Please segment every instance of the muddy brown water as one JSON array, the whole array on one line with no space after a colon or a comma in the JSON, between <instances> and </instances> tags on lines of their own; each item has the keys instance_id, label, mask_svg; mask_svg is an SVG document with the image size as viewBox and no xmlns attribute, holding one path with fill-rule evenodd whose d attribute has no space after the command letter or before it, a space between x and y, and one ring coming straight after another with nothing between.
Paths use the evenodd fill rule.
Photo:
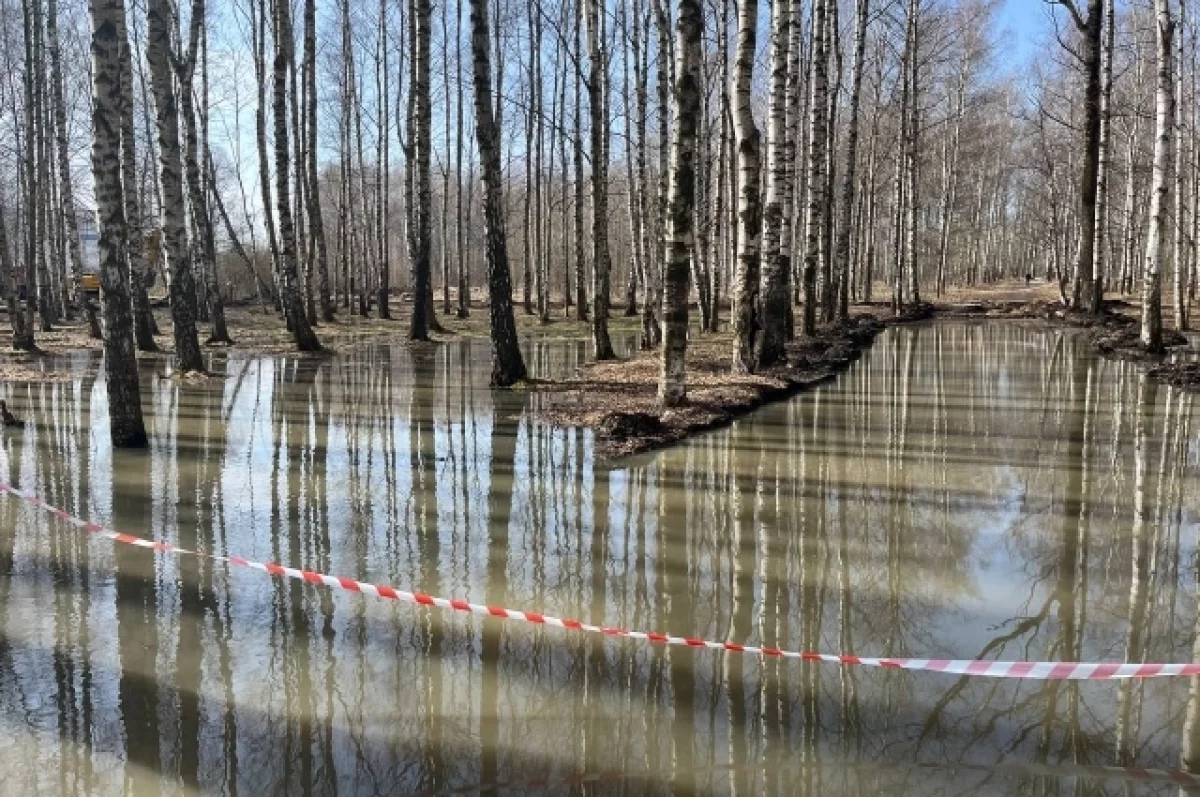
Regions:
<instances>
[{"instance_id":1,"label":"muddy brown water","mask_svg":"<svg viewBox=\"0 0 1200 797\"><path fill-rule=\"evenodd\" d=\"M148 452L111 452L94 362L81 357L75 382L3 389L27 427L3 432L0 475L74 512L137 535L439 594L627 627L811 650L893 656L1078 660L1191 661L1197 626L1197 533L1200 529L1200 400L1142 379L1135 366L1096 359L1071 335L1010 324L947 324L891 330L838 381L670 450L611 465L594 461L591 434L545 427L532 418L539 396L487 390L488 345L473 341L417 351L379 346L333 361L219 358L212 366L228 378L191 386L147 376ZM1200 759L1200 739L1188 740L1200 703L1188 680L1078 684L1002 681L760 660L439 613L94 540L7 497L0 504L0 793L19 795L371 795L456 793L641 794L1177 794L1178 787L1074 770L1079 764L1173 768ZM526 341L535 373L565 373L587 356L582 343Z\"/></svg>"}]
</instances>

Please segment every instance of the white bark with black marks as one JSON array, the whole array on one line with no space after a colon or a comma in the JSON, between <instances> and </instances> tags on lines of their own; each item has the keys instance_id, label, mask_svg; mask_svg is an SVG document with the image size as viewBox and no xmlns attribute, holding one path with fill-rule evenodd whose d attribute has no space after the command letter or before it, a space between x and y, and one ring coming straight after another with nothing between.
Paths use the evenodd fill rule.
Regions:
<instances>
[{"instance_id":1,"label":"white bark with black marks","mask_svg":"<svg viewBox=\"0 0 1200 797\"><path fill-rule=\"evenodd\" d=\"M676 58L672 110L673 133L670 158L668 227L665 255L663 303L663 354L659 398L662 405L669 408L681 405L686 399L686 357L689 309L688 304L690 265L694 244L694 201L696 186L696 153L701 107L703 11L699 0L679 0L675 39Z\"/></svg>"},{"instance_id":2,"label":"white bark with black marks","mask_svg":"<svg viewBox=\"0 0 1200 797\"><path fill-rule=\"evenodd\" d=\"M1175 104L1172 70L1174 56L1172 44L1175 28L1169 0L1155 0L1155 21L1157 68L1156 95L1156 121L1149 217L1143 275L1141 343L1150 352L1160 352L1163 347L1161 272L1165 251L1168 217L1168 204L1171 187L1170 180Z\"/></svg>"},{"instance_id":3,"label":"white bark with black marks","mask_svg":"<svg viewBox=\"0 0 1200 797\"><path fill-rule=\"evenodd\" d=\"M100 275L103 294L105 373L111 440L114 447L145 447L147 440L141 405L140 386L132 329L129 273L126 267L128 248L121 166L122 104L128 99L122 97L121 35L125 29L123 0L90 0L92 75L92 161L99 226Z\"/></svg>"}]
</instances>

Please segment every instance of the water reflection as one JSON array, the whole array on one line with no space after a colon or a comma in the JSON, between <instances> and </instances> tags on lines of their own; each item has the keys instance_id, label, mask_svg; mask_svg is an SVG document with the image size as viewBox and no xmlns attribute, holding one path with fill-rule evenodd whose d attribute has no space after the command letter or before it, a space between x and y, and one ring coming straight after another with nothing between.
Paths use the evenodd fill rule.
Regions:
<instances>
[{"instance_id":1,"label":"water reflection","mask_svg":"<svg viewBox=\"0 0 1200 797\"><path fill-rule=\"evenodd\" d=\"M1073 337L1018 326L944 325L891 331L837 383L675 449L609 469L594 461L590 434L546 427L531 418L539 395L489 392L486 343L415 349L377 347L333 361L228 358L215 364L228 378L191 386L147 375L153 444L148 454L110 451L102 385L83 367L76 382L7 388L5 396L29 425L3 438L0 473L62 506L125 530L194 547L615 625L805 649L905 656L1174 661L1197 658L1197 531L1200 527L1200 440L1193 397L1143 379L1132 365L1094 360ZM474 784L519 794L522 783L551 779L551 793L700 794L1165 793L1167 787L1012 766L1120 764L1172 768L1200 760L1200 688L1182 679L1119 684L1014 683L761 661L430 613L87 539L55 520L9 501L0 502L0 758L9 794L431 794ZM542 374L572 369L586 356L581 343L530 342L530 360Z\"/></svg>"}]
</instances>

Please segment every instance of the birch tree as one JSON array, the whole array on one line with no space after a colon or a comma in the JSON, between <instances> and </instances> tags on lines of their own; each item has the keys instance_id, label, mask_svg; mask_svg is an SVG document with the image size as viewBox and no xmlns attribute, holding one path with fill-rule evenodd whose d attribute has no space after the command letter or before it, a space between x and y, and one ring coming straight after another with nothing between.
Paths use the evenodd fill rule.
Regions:
<instances>
[{"instance_id":1,"label":"birch tree","mask_svg":"<svg viewBox=\"0 0 1200 797\"><path fill-rule=\"evenodd\" d=\"M662 405L668 408L681 405L686 400L686 375L685 371L689 310L688 303L690 269L694 243L693 216L696 185L696 150L701 108L703 10L699 0L678 0L675 36L675 72L672 102L672 131L669 185L670 200L665 255L663 305L663 353L659 397Z\"/></svg>"},{"instance_id":2,"label":"birch tree","mask_svg":"<svg viewBox=\"0 0 1200 797\"><path fill-rule=\"evenodd\" d=\"M489 318L492 355L491 385L498 387L512 386L526 377L526 367L520 350L512 304L512 290L504 222L503 191L500 152L500 129L497 124L493 104L490 30L488 0L470 0L470 22L476 135L482 171L484 213L489 299Z\"/></svg>"},{"instance_id":3,"label":"birch tree","mask_svg":"<svg viewBox=\"0 0 1200 797\"><path fill-rule=\"evenodd\" d=\"M1082 170L1080 178L1079 199L1079 235L1072 268L1074 282L1072 303L1078 306L1083 295L1089 294L1094 257L1096 214L1100 145L1102 78L1101 72L1102 26L1104 0L1088 0L1085 17L1074 0L1047 0L1067 9L1070 17L1080 37L1080 59L1084 72Z\"/></svg>"},{"instance_id":4,"label":"birch tree","mask_svg":"<svg viewBox=\"0 0 1200 797\"><path fill-rule=\"evenodd\" d=\"M121 14L122 29L118 32L120 50L121 110L121 171L125 189L124 193L128 267L130 272L134 319L134 331L137 348L143 351L157 351L158 347L153 337L158 331L150 306L146 287L147 273L145 262L145 239L143 231L143 205L136 189L138 164L135 130L135 119L132 86L133 68L126 16Z\"/></svg>"},{"instance_id":5,"label":"birch tree","mask_svg":"<svg viewBox=\"0 0 1200 797\"><path fill-rule=\"evenodd\" d=\"M826 183L823 171L826 160L825 149L827 145L826 113L828 106L826 0L815 0L813 8L813 27L815 39L812 46L811 91L808 126L808 148L806 170L807 195L805 232L806 240L803 270L804 301L803 322L803 333L807 336L815 335L817 302L816 277L820 251L823 216L827 200L825 193Z\"/></svg>"},{"instance_id":6,"label":"birch tree","mask_svg":"<svg viewBox=\"0 0 1200 797\"><path fill-rule=\"evenodd\" d=\"M203 371L204 367L196 330L194 284L187 230L179 122L179 107L176 99L172 47L175 27L171 0L147 0L147 58L156 113L159 161L159 181L162 194L161 222L164 250L171 276L170 290L174 340L179 370L184 371Z\"/></svg>"},{"instance_id":7,"label":"birch tree","mask_svg":"<svg viewBox=\"0 0 1200 797\"><path fill-rule=\"evenodd\" d=\"M1103 0L1103 29L1101 51L1101 73L1097 168L1096 204L1094 231L1095 241L1093 245L1090 279L1086 287L1090 288L1084 299L1088 311L1093 314L1101 312L1104 289L1104 261L1107 238L1107 229L1112 148L1111 144L1114 40L1115 36L1115 0Z\"/></svg>"},{"instance_id":8,"label":"birch tree","mask_svg":"<svg viewBox=\"0 0 1200 797\"><path fill-rule=\"evenodd\" d=\"M272 12L275 36L275 48L272 85L273 104L276 194L279 240L279 271L281 294L286 319L298 350L308 352L321 351L321 346L308 320L298 280L298 261L289 187L290 166L289 131L287 107L288 73L289 58L294 49L292 38L289 5L283 0L272 0Z\"/></svg>"},{"instance_id":9,"label":"birch tree","mask_svg":"<svg viewBox=\"0 0 1200 797\"><path fill-rule=\"evenodd\" d=\"M1174 55L1172 43L1175 27L1169 0L1155 0L1155 34L1157 63L1155 131L1152 182L1143 276L1141 342L1148 351L1159 352L1163 350L1161 271L1166 243L1166 234L1174 125L1175 104L1172 71Z\"/></svg>"},{"instance_id":10,"label":"birch tree","mask_svg":"<svg viewBox=\"0 0 1200 797\"><path fill-rule=\"evenodd\" d=\"M331 292L328 251L321 202L320 176L318 157L317 71L316 22L315 0L304 0L304 52L302 66L303 80L307 83L306 98L306 135L304 172L308 182L306 197L310 231L316 256L317 288L321 320L326 323L333 322L335 307Z\"/></svg>"},{"instance_id":11,"label":"birch tree","mask_svg":"<svg viewBox=\"0 0 1200 797\"><path fill-rule=\"evenodd\" d=\"M773 0L771 20L770 89L767 136L766 191L763 220L763 241L760 298L761 320L758 334L756 358L759 368L773 365L784 357L789 307L787 284L791 265L783 259L782 246L784 195L789 188L785 148L788 96L788 62L791 39L791 3L786 0Z\"/></svg>"},{"instance_id":12,"label":"birch tree","mask_svg":"<svg viewBox=\"0 0 1200 797\"><path fill-rule=\"evenodd\" d=\"M414 115L412 137L409 145L412 156L410 163L411 178L414 182L414 204L409 210L409 223L416 226L410 233L410 255L414 277L413 296L413 308L408 338L415 340L428 340L432 313L432 258L431 247L432 225L432 199L430 179L430 167L432 124L430 75L430 60L432 29L432 6L430 0L414 0L414 21L412 105Z\"/></svg>"},{"instance_id":13,"label":"birch tree","mask_svg":"<svg viewBox=\"0 0 1200 797\"><path fill-rule=\"evenodd\" d=\"M82 287L83 269L73 182L71 173L68 134L68 119L64 94L64 78L58 28L58 13L56 0L49 0L47 7L47 35L50 63L50 86L54 117L56 159L58 168L60 202L59 206L67 244L72 282L70 294L73 301L81 306L90 302Z\"/></svg>"},{"instance_id":14,"label":"birch tree","mask_svg":"<svg viewBox=\"0 0 1200 797\"><path fill-rule=\"evenodd\" d=\"M754 118L751 91L757 44L758 0L741 0L738 6L738 21L733 93L735 129L737 138L738 251L732 288L733 369L735 373L751 373L755 366L755 345L757 329L757 305L760 275L762 213L760 192L761 152L761 135Z\"/></svg>"},{"instance_id":15,"label":"birch tree","mask_svg":"<svg viewBox=\"0 0 1200 797\"><path fill-rule=\"evenodd\" d=\"M100 273L103 295L105 371L111 440L115 447L145 447L147 440L141 405L140 386L132 330L129 272L126 267L127 240L121 166L122 104L129 99L122 96L121 32L125 30L123 0L89 0L91 21L92 93L92 161L99 226Z\"/></svg>"},{"instance_id":16,"label":"birch tree","mask_svg":"<svg viewBox=\"0 0 1200 797\"><path fill-rule=\"evenodd\" d=\"M583 0L586 19L586 35L590 69L587 81L590 115L590 123L592 206L592 334L596 360L607 360L615 357L608 330L611 267L608 234L608 137L610 128L607 112L607 49L602 34L602 15L601 0Z\"/></svg>"}]
</instances>

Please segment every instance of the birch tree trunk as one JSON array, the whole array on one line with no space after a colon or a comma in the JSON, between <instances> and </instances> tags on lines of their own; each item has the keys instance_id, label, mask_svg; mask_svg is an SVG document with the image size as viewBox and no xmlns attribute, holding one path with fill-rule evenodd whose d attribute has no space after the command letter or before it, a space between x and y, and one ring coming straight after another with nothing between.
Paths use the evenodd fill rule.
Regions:
<instances>
[{"instance_id":1,"label":"birch tree trunk","mask_svg":"<svg viewBox=\"0 0 1200 797\"><path fill-rule=\"evenodd\" d=\"M870 0L856 0L855 17L854 51L851 72L850 99L845 158L842 180L840 215L837 225L837 238L834 256L834 272L841 286L837 311L837 318L847 319L851 277L850 245L853 226L851 222L856 202L860 101Z\"/></svg>"},{"instance_id":2,"label":"birch tree trunk","mask_svg":"<svg viewBox=\"0 0 1200 797\"><path fill-rule=\"evenodd\" d=\"M1169 178L1171 169L1172 139L1174 128L1174 88L1172 74L1173 51L1172 42L1175 26L1168 0L1155 0L1156 51L1157 55L1156 124L1149 224L1145 254L1143 281L1141 343L1150 352L1161 352L1163 348L1162 327L1161 270L1164 254L1170 185Z\"/></svg>"},{"instance_id":3,"label":"birch tree trunk","mask_svg":"<svg viewBox=\"0 0 1200 797\"><path fill-rule=\"evenodd\" d=\"M275 141L276 194L279 236L279 271L284 312L298 350L306 352L321 351L321 346L308 320L298 278L298 262L289 188L290 157L287 100L288 67L290 54L294 51L288 6L284 0L273 0L273 12L275 35L275 52L273 70L273 109Z\"/></svg>"},{"instance_id":4,"label":"birch tree trunk","mask_svg":"<svg viewBox=\"0 0 1200 797\"><path fill-rule=\"evenodd\" d=\"M134 331L137 348L142 351L158 351L153 335L158 331L150 308L146 285L147 271L145 264L145 242L142 224L142 207L136 188L138 159L136 149L132 83L132 56L124 14L122 14L122 29L118 34L120 41L121 118L122 176L125 188L123 197L125 204L128 267L130 272L134 320Z\"/></svg>"},{"instance_id":5,"label":"birch tree trunk","mask_svg":"<svg viewBox=\"0 0 1200 797\"><path fill-rule=\"evenodd\" d=\"M391 252L388 219L390 208L390 135L389 102L390 82L387 1L380 0L376 85L378 101L375 226L378 274L377 297L379 319L390 319L391 266L390 259Z\"/></svg>"},{"instance_id":6,"label":"birch tree trunk","mask_svg":"<svg viewBox=\"0 0 1200 797\"><path fill-rule=\"evenodd\" d=\"M504 222L503 191L500 155L500 131L495 118L493 105L488 0L470 0L470 16L476 134L482 171L489 298L489 319L492 349L492 386L508 387L525 378L526 369L518 342L512 304L512 290Z\"/></svg>"},{"instance_id":7,"label":"birch tree trunk","mask_svg":"<svg viewBox=\"0 0 1200 797\"><path fill-rule=\"evenodd\" d=\"M1080 46L1085 83L1083 103L1084 112L1083 129L1083 165L1081 176L1079 199L1079 238L1073 265L1074 282L1072 303L1079 306L1082 297L1092 291L1090 286L1094 257L1100 142L1102 81L1101 75L1102 25L1104 0L1088 0L1086 17L1082 16L1073 0L1055 0L1068 8L1081 39Z\"/></svg>"},{"instance_id":8,"label":"birch tree trunk","mask_svg":"<svg viewBox=\"0 0 1200 797\"><path fill-rule=\"evenodd\" d=\"M172 58L172 62L177 63L176 75L180 88L179 114L184 122L185 141L184 160L189 203L196 230L201 239L195 246L200 256L199 270L203 280L213 328L208 343L231 344L216 273L216 259L213 228L201 165L203 156L193 97L193 85L202 32L206 21L206 0L192 0L188 50L182 61ZM178 295L195 305L197 292L193 277L189 277L187 284ZM172 288L176 280L176 272L172 271ZM160 149L162 144L160 127ZM178 148L177 136L174 144Z\"/></svg>"},{"instance_id":9,"label":"birch tree trunk","mask_svg":"<svg viewBox=\"0 0 1200 797\"><path fill-rule=\"evenodd\" d=\"M1184 122L1188 112L1184 92L1184 43L1186 36L1186 0L1181 0L1179 7L1179 20L1175 51L1175 109L1173 121L1175 133L1174 184L1175 189L1173 221L1174 238L1172 248L1173 258L1173 303L1175 328L1180 331L1188 329L1188 318L1187 283L1188 267L1185 244L1186 215L1185 194L1186 180Z\"/></svg>"},{"instance_id":10,"label":"birch tree trunk","mask_svg":"<svg viewBox=\"0 0 1200 797\"><path fill-rule=\"evenodd\" d=\"M269 82L266 65L267 9L268 0L252 0L251 21L257 94L255 113L256 143L258 155L258 172L262 206L262 216L272 262L272 272L277 283L281 281L279 242L274 219L270 174L270 153L267 142L267 89ZM284 293L281 284L277 284L277 292L282 304Z\"/></svg>"},{"instance_id":11,"label":"birch tree trunk","mask_svg":"<svg viewBox=\"0 0 1200 797\"><path fill-rule=\"evenodd\" d=\"M611 267L608 234L608 137L610 128L607 112L607 47L602 34L600 0L584 0L586 16L586 35L590 69L587 84L589 98L592 178L592 240L593 244L592 273L592 335L596 360L609 360L615 357L608 330Z\"/></svg>"},{"instance_id":12,"label":"birch tree trunk","mask_svg":"<svg viewBox=\"0 0 1200 797\"><path fill-rule=\"evenodd\" d=\"M64 95L62 63L57 21L58 15L57 0L49 0L47 7L47 34L50 63L51 99L55 122L55 141L59 180L60 209L69 258L72 283L70 295L72 301L81 307L90 301L82 287L83 267L70 162L67 125L68 119Z\"/></svg>"},{"instance_id":13,"label":"birch tree trunk","mask_svg":"<svg viewBox=\"0 0 1200 797\"><path fill-rule=\"evenodd\" d=\"M105 372L111 439L114 447L145 447L147 439L142 413L139 378L132 331L129 273L126 267L127 244L121 162L122 110L122 80L121 35L125 28L123 0L90 0L92 77L92 160L99 225L100 274L103 293Z\"/></svg>"},{"instance_id":14,"label":"birch tree trunk","mask_svg":"<svg viewBox=\"0 0 1200 797\"><path fill-rule=\"evenodd\" d=\"M909 89L908 110L908 121L904 128L905 137L904 150L905 177L907 184L905 191L905 205L907 212L905 223L905 261L908 269L910 297L913 304L920 304L920 271L917 256L917 234L919 199L920 118L921 98L919 77L920 63L920 50L919 46L920 26L919 20L920 0L909 0L907 19L908 30L905 67Z\"/></svg>"},{"instance_id":15,"label":"birch tree trunk","mask_svg":"<svg viewBox=\"0 0 1200 797\"><path fill-rule=\"evenodd\" d=\"M582 93L577 82L574 88L573 121L573 161L574 173L573 232L575 255L575 264L576 320L583 322L589 321L586 297L585 276L586 267L584 225L584 189L582 103ZM582 51L582 0L575 0L576 12L574 22L574 47L576 54Z\"/></svg>"},{"instance_id":16,"label":"birch tree trunk","mask_svg":"<svg viewBox=\"0 0 1200 797\"><path fill-rule=\"evenodd\" d=\"M455 0L456 11L454 44L456 84L455 125L456 134L455 153L455 199L456 205L455 228L455 250L458 287L457 318L468 318L470 313L470 290L469 277L466 266L464 231L465 230L463 192L462 168L464 144L464 131L463 122L464 110L463 89L464 79L462 65L461 37L462 21L462 0ZM564 223L563 233L565 238L566 227Z\"/></svg>"},{"instance_id":17,"label":"birch tree trunk","mask_svg":"<svg viewBox=\"0 0 1200 797\"><path fill-rule=\"evenodd\" d=\"M1115 33L1115 0L1103 0L1104 12L1101 58L1100 117L1099 117L1095 225L1090 279L1087 287L1091 288L1085 297L1087 311L1093 314L1100 314L1104 292L1104 256L1106 249L1107 221L1111 164L1111 113L1113 82L1113 56Z\"/></svg>"},{"instance_id":18,"label":"birch tree trunk","mask_svg":"<svg viewBox=\"0 0 1200 797\"><path fill-rule=\"evenodd\" d=\"M18 304L18 287L15 270L9 245L7 229L7 216L2 197L0 197L0 273L4 281L4 295L6 307L12 331L12 349L18 351L34 351L32 331L28 324L27 319Z\"/></svg>"},{"instance_id":19,"label":"birch tree trunk","mask_svg":"<svg viewBox=\"0 0 1200 797\"><path fill-rule=\"evenodd\" d=\"M302 79L307 82L306 131L306 174L308 182L306 197L308 205L309 228L315 250L317 274L317 290L321 319L327 323L334 321L335 305L331 294L328 252L320 198L320 177L317 154L319 143L317 113L316 61L317 57L316 41L315 0L305 0L304 11L304 53L302 65Z\"/></svg>"},{"instance_id":20,"label":"birch tree trunk","mask_svg":"<svg viewBox=\"0 0 1200 797\"><path fill-rule=\"evenodd\" d=\"M432 6L430 0L414 0L414 22L416 39L413 43L413 82L410 88L414 95L413 102L414 120L412 140L409 144L413 156L410 166L414 182L415 206L409 209L410 224L416 223L415 234L410 235L412 268L415 279L413 305L409 334L411 340L428 340L432 310L432 287L431 226L432 200L430 178L431 135L432 125L430 74L430 57L432 30Z\"/></svg>"},{"instance_id":21,"label":"birch tree trunk","mask_svg":"<svg viewBox=\"0 0 1200 797\"><path fill-rule=\"evenodd\" d=\"M738 7L738 21L733 93L735 127L737 140L737 218L738 222L737 259L731 292L733 343L732 367L735 373L751 373L755 366L755 346L757 330L757 303L760 275L760 250L762 226L760 132L754 120L751 91L755 56L757 49L758 0L740 0Z\"/></svg>"},{"instance_id":22,"label":"birch tree trunk","mask_svg":"<svg viewBox=\"0 0 1200 797\"><path fill-rule=\"evenodd\" d=\"M156 114L159 160L159 179L162 195L161 222L164 248L171 276L171 307L174 340L179 369L184 372L205 370L197 336L193 276L187 233L187 220L184 196L183 173L179 127L179 109L176 98L172 46L174 27L173 10L169 0L147 0L147 59ZM191 82L182 83L186 92Z\"/></svg>"},{"instance_id":23,"label":"birch tree trunk","mask_svg":"<svg viewBox=\"0 0 1200 797\"><path fill-rule=\"evenodd\" d=\"M649 19L640 0L634 0L631 48L634 56L635 106L634 127L637 195L635 199L638 205L641 233L642 270L641 347L648 350L657 346L661 331L658 323L655 288L658 271L656 253L659 247L657 237L653 233L650 181L648 159L648 109L649 103L648 80L649 42L650 36Z\"/></svg>"},{"instance_id":24,"label":"birch tree trunk","mask_svg":"<svg viewBox=\"0 0 1200 797\"><path fill-rule=\"evenodd\" d=\"M806 166L807 202L805 233L806 241L803 270L804 302L802 334L809 336L815 335L817 302L816 279L821 250L820 243L826 201L824 169L826 161L825 149L827 142L826 115L828 104L826 0L815 0L813 8L813 27L815 39L812 46L811 97L809 106L807 162Z\"/></svg>"},{"instance_id":25,"label":"birch tree trunk","mask_svg":"<svg viewBox=\"0 0 1200 797\"><path fill-rule=\"evenodd\" d=\"M789 307L787 284L791 265L784 259L781 236L783 229L784 195L788 188L788 172L785 154L788 95L788 53L791 41L792 9L789 0L773 0L771 30L771 81L767 139L767 184L763 220L763 235L760 306L761 320L758 331L756 360L759 368L775 364L784 357Z\"/></svg>"},{"instance_id":26,"label":"birch tree trunk","mask_svg":"<svg viewBox=\"0 0 1200 797\"><path fill-rule=\"evenodd\" d=\"M665 257L663 311L663 355L659 397L663 406L669 408L681 405L686 400L686 378L685 367L689 309L688 305L690 266L694 244L693 215L696 184L696 148L701 106L701 71L703 24L703 11L699 0L679 0L675 36L676 60L672 110L673 134L671 145L669 189L670 202Z\"/></svg>"}]
</instances>

